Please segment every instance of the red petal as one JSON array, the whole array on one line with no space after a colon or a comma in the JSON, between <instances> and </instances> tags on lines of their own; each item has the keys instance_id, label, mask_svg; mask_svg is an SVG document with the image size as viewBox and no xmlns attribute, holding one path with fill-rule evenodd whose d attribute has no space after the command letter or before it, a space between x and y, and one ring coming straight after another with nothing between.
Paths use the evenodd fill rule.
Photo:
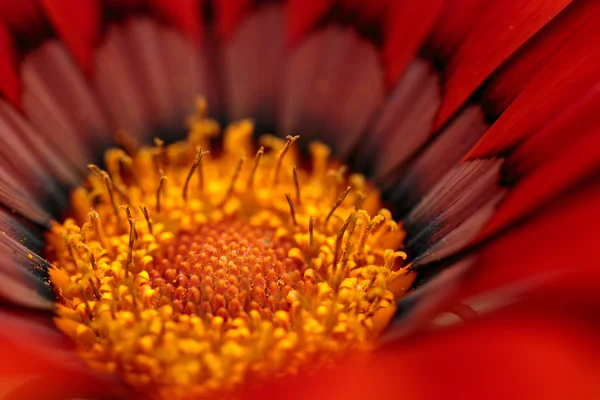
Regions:
<instances>
[{"instance_id":1,"label":"red petal","mask_svg":"<svg viewBox=\"0 0 600 400\"><path fill-rule=\"evenodd\" d=\"M4 390L2 400L26 400L31 399L48 400L82 398L97 399L125 399L124 390L117 385L113 381L101 376L97 376L86 369L78 370L67 369L55 363L48 363L36 353L24 348L11 346L6 344L0 344L0 351L2 355L0 363L12 366L9 371L3 371L0 383Z\"/></svg>"},{"instance_id":2,"label":"red petal","mask_svg":"<svg viewBox=\"0 0 600 400\"><path fill-rule=\"evenodd\" d=\"M508 0L500 0L487 7L486 11L476 22L475 26L461 43L456 51L451 57L445 69L446 85L445 89L446 95L441 105L434 130L440 129L458 109L495 69L499 67L506 59L566 6L571 0L536 1Z\"/></svg>"},{"instance_id":3,"label":"red petal","mask_svg":"<svg viewBox=\"0 0 600 400\"><path fill-rule=\"evenodd\" d=\"M203 32L201 16L201 0L187 0L183 1L163 0L150 0L154 10L167 20L171 24L178 28L197 44L201 44L202 40Z\"/></svg>"},{"instance_id":4,"label":"red petal","mask_svg":"<svg viewBox=\"0 0 600 400\"><path fill-rule=\"evenodd\" d=\"M428 399L497 399L516 398L533 399L556 398L599 398L600 386L597 381L600 331L597 323L591 323L599 311L597 306L573 311L573 304L562 304L556 298L553 304L532 301L518 305L462 326L455 327L435 334L386 346L371 355L346 361L334 370L327 370L315 375L287 379L250 394L245 398L278 399L383 399L387 398Z\"/></svg>"},{"instance_id":5,"label":"red petal","mask_svg":"<svg viewBox=\"0 0 600 400\"><path fill-rule=\"evenodd\" d=\"M35 345L31 347L27 345L36 343L36 335L19 327L18 334L20 339L18 343L3 341L0 342L0 376L13 375L30 375L42 373L49 371L57 367L57 362L47 356L39 346ZM4 318L0 317L4 324L2 329L7 332L14 328L16 336L16 327L7 322ZM66 347L66 341L62 346Z\"/></svg>"},{"instance_id":6,"label":"red petal","mask_svg":"<svg viewBox=\"0 0 600 400\"><path fill-rule=\"evenodd\" d=\"M496 238L477 255L478 269L473 272L471 279L464 288L464 295L485 292L507 285L528 283L536 285L543 283L547 280L558 282L563 286L577 282L576 278L588 276L593 277L592 281L597 283L599 278L600 253L596 250L600 233L600 185L597 179L574 193L551 202L531 216L529 220ZM515 207L519 210L519 202L523 202L525 198L544 193L551 184L544 184L540 190L524 183L522 187L515 189L515 194L508 199L504 209L496 221L509 218ZM542 185L540 178L533 183ZM558 164L566 168L566 164ZM596 148L600 149L597 141ZM492 226L498 222L491 222Z\"/></svg>"},{"instance_id":7,"label":"red petal","mask_svg":"<svg viewBox=\"0 0 600 400\"><path fill-rule=\"evenodd\" d=\"M0 321L2 328L0 335L0 376L13 375L32 375L48 373L58 369L63 370L83 367L83 362L77 355L72 341L56 330L51 319L51 313L47 311L41 312L6 311L5 307L0 307Z\"/></svg>"},{"instance_id":8,"label":"red petal","mask_svg":"<svg viewBox=\"0 0 600 400\"><path fill-rule=\"evenodd\" d=\"M444 0L429 0L425 1L393 1L383 20L384 42L382 58L386 67L386 80L389 85L394 85L407 65L414 57L442 8Z\"/></svg>"},{"instance_id":9,"label":"red petal","mask_svg":"<svg viewBox=\"0 0 600 400\"><path fill-rule=\"evenodd\" d=\"M579 30L593 20L597 21L600 16L600 2L593 0L582 0L572 4L568 7L514 54L500 69L487 86L483 96L490 105L492 115L500 115L519 94L540 71L540 66L546 65L556 53L573 36L580 35Z\"/></svg>"},{"instance_id":10,"label":"red petal","mask_svg":"<svg viewBox=\"0 0 600 400\"><path fill-rule=\"evenodd\" d=\"M20 100L21 86L20 80L16 70L16 55L12 36L10 33L2 23L0 23L0 76L3 76L0 80L0 93L16 106L19 107Z\"/></svg>"},{"instance_id":11,"label":"red petal","mask_svg":"<svg viewBox=\"0 0 600 400\"><path fill-rule=\"evenodd\" d=\"M314 26L332 7L334 0L314 0L310 1L300 0L289 0L286 5L286 30L286 39L288 43L293 46L297 44Z\"/></svg>"},{"instance_id":12,"label":"red petal","mask_svg":"<svg viewBox=\"0 0 600 400\"><path fill-rule=\"evenodd\" d=\"M93 55L93 48L98 41L100 36L100 26L101 22L100 5L98 0L81 0L74 2L57 2L53 0L39 0L40 4L54 28L73 54L75 59L86 75L90 75L92 69Z\"/></svg>"},{"instance_id":13,"label":"red petal","mask_svg":"<svg viewBox=\"0 0 600 400\"><path fill-rule=\"evenodd\" d=\"M229 40L236 29L246 15L250 10L252 4L252 0L230 0L226 1L217 1L213 3L216 9L216 19L217 31L220 39L223 41Z\"/></svg>"},{"instance_id":14,"label":"red petal","mask_svg":"<svg viewBox=\"0 0 600 400\"><path fill-rule=\"evenodd\" d=\"M114 394L121 389L113 377L91 371L75 351L73 342L54 328L48 315L44 314L10 312L0 309L0 321L2 328L0 332L0 384L4 392L2 398L8 400L81 398L115 398ZM4 393L5 389L13 390L9 393Z\"/></svg>"},{"instance_id":15,"label":"red petal","mask_svg":"<svg viewBox=\"0 0 600 400\"><path fill-rule=\"evenodd\" d=\"M576 102L588 92L598 81L598 66L600 62L600 51L590 51L589 43L595 43L600 41L600 25L595 21L589 21L578 34L571 38L556 54L552 59L527 86L465 158L470 159L490 156L510 149L533 133L559 113L568 105Z\"/></svg>"}]
</instances>

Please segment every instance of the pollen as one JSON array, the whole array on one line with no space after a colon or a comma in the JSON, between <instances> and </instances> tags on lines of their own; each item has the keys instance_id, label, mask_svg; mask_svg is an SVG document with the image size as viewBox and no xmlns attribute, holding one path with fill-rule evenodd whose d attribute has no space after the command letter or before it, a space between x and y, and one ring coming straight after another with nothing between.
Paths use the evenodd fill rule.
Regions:
<instances>
[{"instance_id":1,"label":"pollen","mask_svg":"<svg viewBox=\"0 0 600 400\"><path fill-rule=\"evenodd\" d=\"M245 384L259 384L268 379L330 364L352 351L370 351L395 306L414 280L414 273L405 264L406 255L401 249L405 233L381 203L379 191L362 175L346 173L347 169L330 157L330 148L320 143L308 144L310 157L302 158L296 143L299 137L262 136L254 146L252 120L242 120L226 127L219 147L210 148L220 134L219 124L206 117L206 103L199 98L196 113L188 122L189 134L185 140L168 144L157 138L152 146L106 150L102 168L92 164L83 184L72 191L69 217L48 231L46 254L53 267L49 272L56 295L56 326L73 340L81 357L94 369L118 375L124 383L139 391L150 391L159 398L185 399L234 393Z\"/></svg>"}]
</instances>

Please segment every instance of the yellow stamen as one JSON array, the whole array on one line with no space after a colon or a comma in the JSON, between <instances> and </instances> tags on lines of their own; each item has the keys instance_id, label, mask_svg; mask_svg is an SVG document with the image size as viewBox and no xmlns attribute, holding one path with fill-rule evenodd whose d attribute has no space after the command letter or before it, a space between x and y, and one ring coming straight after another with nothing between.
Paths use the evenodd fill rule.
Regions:
<instances>
[{"instance_id":1,"label":"yellow stamen","mask_svg":"<svg viewBox=\"0 0 600 400\"><path fill-rule=\"evenodd\" d=\"M293 173L294 183L296 190L296 197L297 205L300 206L301 206L300 187L299 181L298 180L298 176L297 169L294 165L293 169Z\"/></svg>"},{"instance_id":2,"label":"yellow stamen","mask_svg":"<svg viewBox=\"0 0 600 400\"><path fill-rule=\"evenodd\" d=\"M160 176L158 187L156 193L156 212L159 213L161 212L161 193L165 183L167 181L167 177L164 174L163 170L162 169L158 171Z\"/></svg>"},{"instance_id":3,"label":"yellow stamen","mask_svg":"<svg viewBox=\"0 0 600 400\"><path fill-rule=\"evenodd\" d=\"M147 223L148 229L150 234L153 235L153 229L152 220L149 214L148 210L146 206L140 205L139 207L142 212Z\"/></svg>"},{"instance_id":4,"label":"yellow stamen","mask_svg":"<svg viewBox=\"0 0 600 400\"><path fill-rule=\"evenodd\" d=\"M312 215L309 220L309 244L312 248L314 241L314 218Z\"/></svg>"},{"instance_id":5,"label":"yellow stamen","mask_svg":"<svg viewBox=\"0 0 600 400\"><path fill-rule=\"evenodd\" d=\"M348 186L346 190L343 192L327 215L325 219L325 226L326 228L329 220L336 210L343 202L349 193L351 189L352 188Z\"/></svg>"},{"instance_id":6,"label":"yellow stamen","mask_svg":"<svg viewBox=\"0 0 600 400\"><path fill-rule=\"evenodd\" d=\"M221 205L225 203L233 193L233 192L235 188L235 184L238 178L241 171L242 166L246 158L242 157L238 160L238 162L236 166L232 177L227 190L226 195L221 204Z\"/></svg>"},{"instance_id":7,"label":"yellow stamen","mask_svg":"<svg viewBox=\"0 0 600 400\"><path fill-rule=\"evenodd\" d=\"M254 181L254 178L259 165L264 153L264 147L261 146L259 150L257 152L254 160L254 164L248 180L247 189L248 190L252 189Z\"/></svg>"},{"instance_id":8,"label":"yellow stamen","mask_svg":"<svg viewBox=\"0 0 600 400\"><path fill-rule=\"evenodd\" d=\"M297 226L297 224L294 207L291 197L292 196L288 193L286 193L285 196L289 206L292 219L294 226Z\"/></svg>"},{"instance_id":9,"label":"yellow stamen","mask_svg":"<svg viewBox=\"0 0 600 400\"><path fill-rule=\"evenodd\" d=\"M299 136L289 136L289 134L286 138L287 140L284 146L279 155L275 169L273 181L273 185L277 184L279 180L279 173L284 158L291 146L295 141L299 139Z\"/></svg>"},{"instance_id":10,"label":"yellow stamen","mask_svg":"<svg viewBox=\"0 0 600 400\"><path fill-rule=\"evenodd\" d=\"M189 183L195 171L200 165L202 158L210 152L204 152L201 146L198 150L196 158L186 178L185 183L183 187L182 196L184 201L187 201L187 194ZM204 185L202 171L201 166L199 169L200 185L201 190Z\"/></svg>"},{"instance_id":11,"label":"yellow stamen","mask_svg":"<svg viewBox=\"0 0 600 400\"><path fill-rule=\"evenodd\" d=\"M198 101L198 114L190 120L189 140L167 145L156 139L156 147L142 146L126 156L116 151L106 157L111 160L113 179L98 167L92 166L87 182L74 191L72 208L80 211L48 231L48 259L56 267L49 272L57 294L56 326L74 341L82 358L94 369L119 375L122 380L139 391L151 390L155 398L181 399L226 395L246 382L261 382L268 378L326 364L349 352L370 350L393 310L394 303L406 292L415 274L404 265L405 254L398 248L404 235L387 210L380 210L379 193L354 175L352 186L365 193L353 192L338 163L330 161L327 146L311 144L313 167L309 172L292 166L304 164L290 147L298 137L289 135L286 142L270 137L262 142L274 151L257 150L253 163L245 163L240 154L254 152L250 140L253 124L247 120L226 130L227 143L219 157L207 157L208 134L221 131L213 120L206 119L206 102ZM331 182L325 176L327 170L336 170L335 204L331 207ZM206 180L200 178L201 191L192 190L191 178L202 167ZM119 212L126 214L130 230L120 224ZM121 212L116 199L128 199ZM115 163L127 163L126 172ZM163 171L169 167L169 185ZM144 218L147 224L135 224L138 218ZM100 191L93 204L88 200ZM292 174L279 173L292 167Z\"/></svg>"},{"instance_id":12,"label":"yellow stamen","mask_svg":"<svg viewBox=\"0 0 600 400\"><path fill-rule=\"evenodd\" d=\"M120 218L117 205L114 197L113 184L111 179L107 172L102 170L98 167L92 164L87 167L98 175L103 181L105 185L110 201L115 216L120 224Z\"/></svg>"},{"instance_id":13,"label":"yellow stamen","mask_svg":"<svg viewBox=\"0 0 600 400\"><path fill-rule=\"evenodd\" d=\"M137 236L135 228L135 221L132 217L129 207L126 207L126 210L130 227L129 239L128 246L127 261L124 269L126 274L127 275L132 265L133 259L133 253L134 241L137 240Z\"/></svg>"}]
</instances>

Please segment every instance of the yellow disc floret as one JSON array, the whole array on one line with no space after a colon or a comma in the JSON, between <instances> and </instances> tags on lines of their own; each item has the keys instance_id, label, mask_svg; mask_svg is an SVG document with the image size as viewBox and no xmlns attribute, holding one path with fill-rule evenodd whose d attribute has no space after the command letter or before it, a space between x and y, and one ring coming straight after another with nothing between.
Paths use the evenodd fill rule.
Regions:
<instances>
[{"instance_id":1,"label":"yellow disc floret","mask_svg":"<svg viewBox=\"0 0 600 400\"><path fill-rule=\"evenodd\" d=\"M199 99L197 115L189 120L190 132L186 140L168 145L157 139L154 146L105 152L105 171L92 164L86 182L72 192L71 216L48 233L47 256L54 266L50 273L57 296L57 327L74 340L82 357L95 369L120 375L129 386L151 391L161 398L188 398L232 392L242 384L330 363L347 351L370 349L382 325L381 320L393 313L395 301L408 289L415 275L404 266L405 254L400 250L404 234L389 212L381 208L379 193L359 174L346 175L345 168L329 159L329 147L315 142L310 145L311 163L305 168L294 145L298 137L262 136L259 149L252 148L253 123L247 119L231 125L225 131L221 148L209 154L210 139L219 133L218 123L205 117L206 104Z\"/></svg>"}]
</instances>

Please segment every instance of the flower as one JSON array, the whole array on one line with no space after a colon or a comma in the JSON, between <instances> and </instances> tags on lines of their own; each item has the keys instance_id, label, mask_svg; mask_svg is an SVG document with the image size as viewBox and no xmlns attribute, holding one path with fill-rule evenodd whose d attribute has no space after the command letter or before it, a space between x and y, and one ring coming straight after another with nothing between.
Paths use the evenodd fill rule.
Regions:
<instances>
[{"instance_id":1,"label":"flower","mask_svg":"<svg viewBox=\"0 0 600 400\"><path fill-rule=\"evenodd\" d=\"M600 105L597 49L599 5L593 1L542 0L530 1L340 1L106 1L66 2L29 0L0 4L2 161L0 179L1 270L2 390L14 398L185 396L220 393L231 388L241 397L354 397L404 395L409 398L522 396L597 398L598 322L597 270L599 133L596 114ZM249 264L255 263L248 288L259 307L252 312L223 306L234 304ZM183 265L193 254L204 261L222 240L223 266L207 271L205 261ZM202 368L221 379L207 390L187 391ZM317 140L331 147L312 144L312 169L305 169L299 150ZM253 147L252 131L297 136L262 138L263 150ZM220 148L211 136L218 128L217 120L229 125ZM370 178L329 169L340 160ZM204 295L190 281L209 278L213 292ZM395 228L400 218L402 230L380 234L374 222ZM296 346L298 335L309 333L314 347ZM248 371L256 374L260 386L244 386ZM248 359L247 352L264 348L268 356ZM264 304L285 291L280 308ZM182 131L183 121L195 112L187 137ZM239 254L239 249L260 249L256 255ZM396 277L402 277L399 291L390 287ZM379 194L392 213L380 210ZM207 296L204 310L194 296ZM247 330L259 341L244 342ZM273 288L261 277L272 273ZM122 150L108 150L114 138ZM356 351L377 343L377 350ZM364 275L351 273L365 265ZM199 93L209 101L195 102Z\"/></svg>"}]
</instances>

